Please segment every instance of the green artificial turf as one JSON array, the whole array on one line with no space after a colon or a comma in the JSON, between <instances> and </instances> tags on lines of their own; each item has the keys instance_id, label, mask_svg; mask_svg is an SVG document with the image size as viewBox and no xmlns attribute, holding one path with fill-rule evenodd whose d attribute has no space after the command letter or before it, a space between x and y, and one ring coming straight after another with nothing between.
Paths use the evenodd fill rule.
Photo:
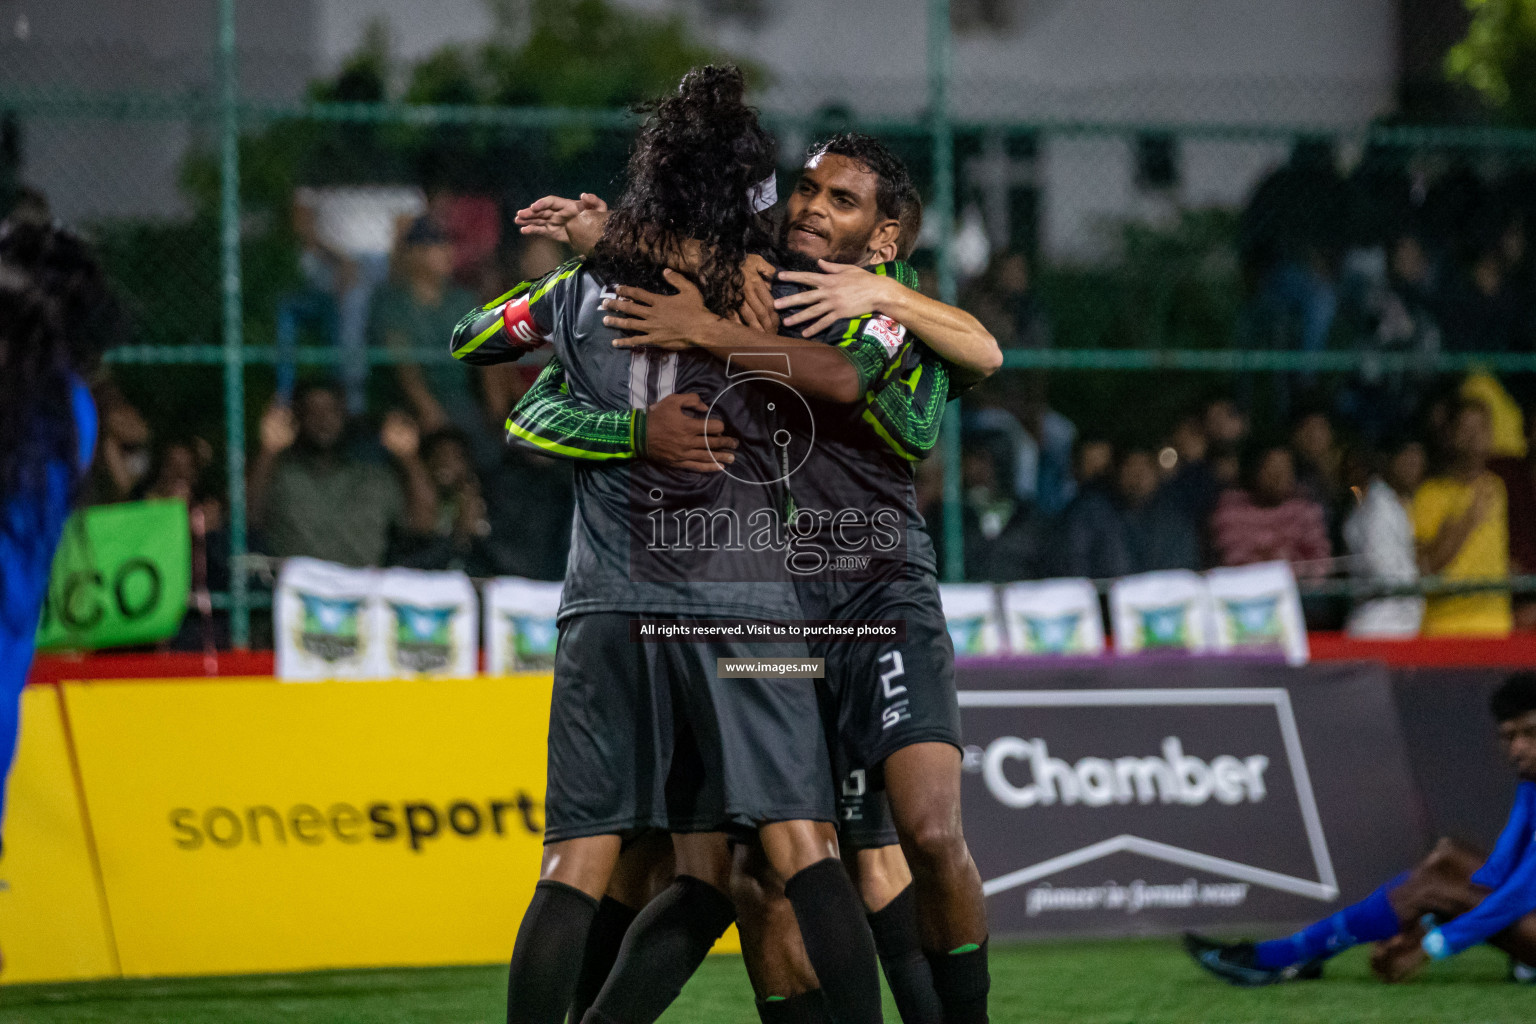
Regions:
<instances>
[{"instance_id":1,"label":"green artificial turf","mask_svg":"<svg viewBox=\"0 0 1536 1024\"><path fill-rule=\"evenodd\" d=\"M1480 949L1431 968L1411 983L1385 987L1369 977L1366 950L1354 950L1329 965L1325 980L1258 990L1234 990L1199 973L1171 940L1140 940L1023 945L997 948L992 958L993 1024L1244 1024L1342 1024L1346 1022L1493 1024L1536 1021L1536 987L1505 983L1505 959L1491 950ZM225 978L129 981L0 987L0 1024L270 1024L277 1021L325 1024L496 1024L503 1019L504 970L502 966L329 972ZM749 1024L756 1021L742 964L736 957L712 957L663 1020L675 1024ZM888 1002L886 1020L898 1020Z\"/></svg>"}]
</instances>

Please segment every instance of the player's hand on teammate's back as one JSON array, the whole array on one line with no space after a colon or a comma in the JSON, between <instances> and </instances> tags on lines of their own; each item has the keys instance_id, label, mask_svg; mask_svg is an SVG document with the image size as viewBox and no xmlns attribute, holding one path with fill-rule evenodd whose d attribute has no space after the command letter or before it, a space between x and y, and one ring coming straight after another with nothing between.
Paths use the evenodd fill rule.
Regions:
<instances>
[{"instance_id":1,"label":"player's hand on teammate's back","mask_svg":"<svg viewBox=\"0 0 1536 1024\"><path fill-rule=\"evenodd\" d=\"M608 210L606 202L594 194L584 193L576 200L553 195L544 197L515 213L515 220L522 234L545 237L571 245L583 254L589 252L601 234Z\"/></svg>"},{"instance_id":2,"label":"player's hand on teammate's back","mask_svg":"<svg viewBox=\"0 0 1536 1024\"><path fill-rule=\"evenodd\" d=\"M778 274L780 280L808 286L807 290L777 299L774 304L778 310L806 307L783 319L784 326L793 327L809 324L801 333L807 338L821 334L839 319L848 319L880 311L882 303L888 301L893 287L904 287L893 278L876 274L855 265L833 263L823 259L817 261L824 273L783 271Z\"/></svg>"},{"instance_id":3,"label":"player's hand on teammate's back","mask_svg":"<svg viewBox=\"0 0 1536 1024\"><path fill-rule=\"evenodd\" d=\"M771 285L777 271L764 257L754 254L747 257L742 266L744 278L744 300L737 319L746 326L770 334L777 335L781 319L774 305Z\"/></svg>"},{"instance_id":4,"label":"player's hand on teammate's back","mask_svg":"<svg viewBox=\"0 0 1536 1024\"><path fill-rule=\"evenodd\" d=\"M707 417L709 408L697 394L686 393L668 395L650 406L646 415L645 448L641 454L650 461L699 472L718 472L735 460L730 451L739 445L736 439L725 435L723 421Z\"/></svg>"},{"instance_id":5,"label":"player's hand on teammate's back","mask_svg":"<svg viewBox=\"0 0 1536 1024\"><path fill-rule=\"evenodd\" d=\"M647 346L671 350L681 350L692 346L720 318L708 310L696 285L680 273L669 269L663 271L666 281L678 290L676 295L661 295L630 286L619 286L616 297L604 301L603 308L619 315L604 316L605 326L630 332L630 336L614 339L613 346L620 348Z\"/></svg>"},{"instance_id":6,"label":"player's hand on teammate's back","mask_svg":"<svg viewBox=\"0 0 1536 1024\"><path fill-rule=\"evenodd\" d=\"M296 441L298 431L296 417L288 406L273 402L264 412L259 425L260 444L263 450L274 455L287 449Z\"/></svg>"},{"instance_id":7,"label":"player's hand on teammate's back","mask_svg":"<svg viewBox=\"0 0 1536 1024\"><path fill-rule=\"evenodd\" d=\"M403 461L411 459L418 453L420 445L420 431L414 420L407 414L399 410L392 410L385 416L380 433L380 443L390 454Z\"/></svg>"}]
</instances>

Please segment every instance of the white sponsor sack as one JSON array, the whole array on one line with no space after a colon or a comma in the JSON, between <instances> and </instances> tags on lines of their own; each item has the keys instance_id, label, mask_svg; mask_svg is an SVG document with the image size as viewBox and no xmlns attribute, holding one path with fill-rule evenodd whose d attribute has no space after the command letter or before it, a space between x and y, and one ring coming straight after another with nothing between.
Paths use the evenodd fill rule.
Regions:
<instances>
[{"instance_id":1,"label":"white sponsor sack","mask_svg":"<svg viewBox=\"0 0 1536 1024\"><path fill-rule=\"evenodd\" d=\"M993 655L1005 650L1004 632L997 606L995 588L989 584L941 584L940 589L941 599L948 630L957 656Z\"/></svg>"},{"instance_id":2,"label":"white sponsor sack","mask_svg":"<svg viewBox=\"0 0 1536 1024\"><path fill-rule=\"evenodd\" d=\"M380 573L376 570L350 568L310 558L290 558L284 561L278 580L274 602L275 672L280 680L313 680L373 678L378 677L378 633L372 607Z\"/></svg>"},{"instance_id":3,"label":"white sponsor sack","mask_svg":"<svg viewBox=\"0 0 1536 1024\"><path fill-rule=\"evenodd\" d=\"M1290 564L1282 560L1240 567L1213 569L1206 574L1214 610L1215 625L1214 648L1220 651L1283 651L1288 664L1303 665L1309 660L1309 646L1297 584Z\"/></svg>"},{"instance_id":4,"label":"white sponsor sack","mask_svg":"<svg viewBox=\"0 0 1536 1024\"><path fill-rule=\"evenodd\" d=\"M563 585L558 582L543 582L511 577L494 579L484 587L484 633L486 649L486 671L490 674L503 674L520 671L552 670L558 636L556 621Z\"/></svg>"},{"instance_id":5,"label":"white sponsor sack","mask_svg":"<svg viewBox=\"0 0 1536 1024\"><path fill-rule=\"evenodd\" d=\"M1015 654L1041 655L1095 655L1103 653L1105 646L1105 633L1098 595L1092 583L1085 579L1059 579L1036 582L1013 583L1002 590L1002 600L1010 647Z\"/></svg>"},{"instance_id":6,"label":"white sponsor sack","mask_svg":"<svg viewBox=\"0 0 1536 1024\"><path fill-rule=\"evenodd\" d=\"M476 674L478 657L478 605L473 583L461 572L434 572L406 569L387 569L380 574L374 613L379 635L380 675L391 679L417 676L462 677Z\"/></svg>"},{"instance_id":7,"label":"white sponsor sack","mask_svg":"<svg viewBox=\"0 0 1536 1024\"><path fill-rule=\"evenodd\" d=\"M1203 652L1212 647L1211 601L1207 583L1199 574L1184 570L1169 570L1125 577L1114 582L1109 592L1115 651L1122 654L1161 650Z\"/></svg>"}]
</instances>

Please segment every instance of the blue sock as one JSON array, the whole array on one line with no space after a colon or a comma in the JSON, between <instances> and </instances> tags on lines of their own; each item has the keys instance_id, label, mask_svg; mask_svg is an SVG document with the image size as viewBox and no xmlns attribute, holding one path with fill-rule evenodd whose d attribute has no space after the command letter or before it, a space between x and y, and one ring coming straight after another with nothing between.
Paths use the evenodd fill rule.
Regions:
<instances>
[{"instance_id":1,"label":"blue sock","mask_svg":"<svg viewBox=\"0 0 1536 1024\"><path fill-rule=\"evenodd\" d=\"M1408 879L1406 872L1376 890L1363 900L1286 938L1259 943L1255 948L1255 964L1264 969L1279 969L1320 957L1330 957L1354 945L1381 940L1397 935L1400 930L1399 920L1388 899L1388 894Z\"/></svg>"}]
</instances>

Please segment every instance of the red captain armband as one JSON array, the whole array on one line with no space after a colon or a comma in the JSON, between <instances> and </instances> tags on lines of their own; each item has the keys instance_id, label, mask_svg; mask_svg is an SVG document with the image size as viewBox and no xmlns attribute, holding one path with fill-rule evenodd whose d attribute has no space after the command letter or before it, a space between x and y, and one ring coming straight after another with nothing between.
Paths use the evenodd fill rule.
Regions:
<instances>
[{"instance_id":1,"label":"red captain armband","mask_svg":"<svg viewBox=\"0 0 1536 1024\"><path fill-rule=\"evenodd\" d=\"M527 350L531 350L540 346L546 342L546 336L533 317L528 293L508 302L503 306L501 315L509 344Z\"/></svg>"}]
</instances>

